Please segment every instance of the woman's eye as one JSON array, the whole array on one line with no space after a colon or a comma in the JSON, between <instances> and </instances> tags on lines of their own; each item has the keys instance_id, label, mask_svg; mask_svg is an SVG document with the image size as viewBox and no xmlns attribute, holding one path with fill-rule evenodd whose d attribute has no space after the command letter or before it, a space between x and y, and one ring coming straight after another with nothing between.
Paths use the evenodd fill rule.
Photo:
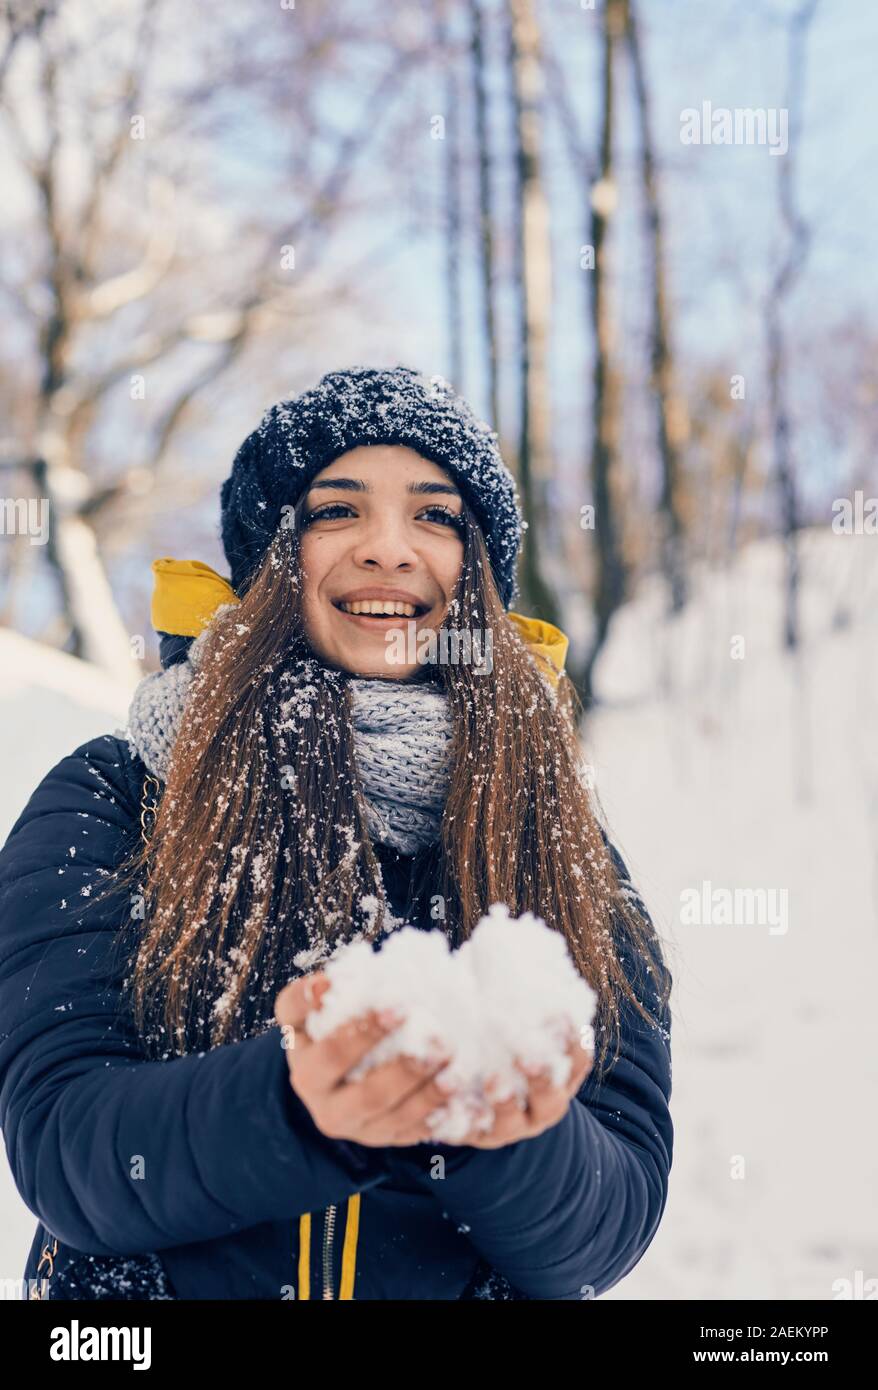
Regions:
<instances>
[{"instance_id":1,"label":"woman's eye","mask_svg":"<svg viewBox=\"0 0 878 1390\"><path fill-rule=\"evenodd\" d=\"M349 504L339 503L334 503L312 510L303 517L305 526L314 521L335 519L344 514L350 514L353 510ZM461 528L463 524L462 514L455 513L445 506L438 504L424 510L421 515L442 524Z\"/></svg>"},{"instance_id":2,"label":"woman's eye","mask_svg":"<svg viewBox=\"0 0 878 1390\"><path fill-rule=\"evenodd\" d=\"M347 504L335 503L310 511L304 518L306 524L314 520L318 520L331 519L332 514L336 514L352 510Z\"/></svg>"},{"instance_id":3,"label":"woman's eye","mask_svg":"<svg viewBox=\"0 0 878 1390\"><path fill-rule=\"evenodd\" d=\"M435 514L439 519L441 523L457 527L461 527L463 523L462 514L455 513L448 508L441 505L435 505L426 509L426 512Z\"/></svg>"}]
</instances>

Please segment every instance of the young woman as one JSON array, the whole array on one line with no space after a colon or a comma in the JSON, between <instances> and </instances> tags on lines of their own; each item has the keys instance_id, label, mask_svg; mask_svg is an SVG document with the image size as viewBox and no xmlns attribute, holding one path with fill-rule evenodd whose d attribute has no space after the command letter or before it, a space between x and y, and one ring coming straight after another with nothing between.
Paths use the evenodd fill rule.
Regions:
<instances>
[{"instance_id":1,"label":"young woman","mask_svg":"<svg viewBox=\"0 0 878 1390\"><path fill-rule=\"evenodd\" d=\"M17 1188L40 1222L25 1273L34 1298L422 1299L503 1298L570 1300L601 1295L635 1266L653 1238L665 1206L672 1154L669 976L653 926L594 810L577 739L563 633L511 611L522 526L515 488L492 435L445 382L402 368L331 373L302 397L275 405L240 449L221 493L223 541L232 581L197 562L157 560L153 620L161 639L162 669L139 683L123 736L93 738L55 766L37 787L0 852L0 1118ZM328 985L320 967L339 943L359 936L376 944L402 920L462 942L494 901L537 914L564 936L574 963L599 996L593 1047L573 1045L570 1081L560 1089L529 1073L527 1106L504 1102L458 1146L434 1142L428 1118L446 1102L440 1070L401 1058L352 1083L345 1075L396 1022L371 1014L315 1043L302 1025Z\"/></svg>"}]
</instances>

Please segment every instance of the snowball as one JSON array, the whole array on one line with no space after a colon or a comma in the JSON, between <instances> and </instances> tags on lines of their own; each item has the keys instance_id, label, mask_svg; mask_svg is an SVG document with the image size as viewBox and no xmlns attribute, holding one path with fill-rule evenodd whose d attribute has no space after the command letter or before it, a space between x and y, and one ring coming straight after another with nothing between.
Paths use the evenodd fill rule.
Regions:
<instances>
[{"instance_id":1,"label":"snowball","mask_svg":"<svg viewBox=\"0 0 878 1390\"><path fill-rule=\"evenodd\" d=\"M345 1077L356 1082L375 1066L402 1055L435 1062L444 1054L451 1058L436 1078L455 1087L447 1102L427 1118L430 1134L440 1142L459 1143L470 1130L490 1130L494 1116L491 1099L526 1098L529 1083L517 1064L548 1069L553 1085L563 1085L572 1067L566 1050L573 1039L585 1036L595 1014L596 995L574 966L563 937L530 912L513 919L504 905L495 902L460 949L452 953L443 930L424 931L409 925L396 929L377 952L364 940L340 947L323 968L330 985L317 1008L309 1013L305 1025L309 1036L317 1041L342 1025L371 1011L395 1010L403 1019ZM492 1080L492 1097L485 1091Z\"/></svg>"}]
</instances>

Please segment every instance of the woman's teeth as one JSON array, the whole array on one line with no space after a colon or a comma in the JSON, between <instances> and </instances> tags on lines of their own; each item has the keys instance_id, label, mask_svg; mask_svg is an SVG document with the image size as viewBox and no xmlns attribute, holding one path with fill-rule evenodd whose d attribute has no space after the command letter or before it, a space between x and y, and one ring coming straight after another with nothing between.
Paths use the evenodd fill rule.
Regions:
<instances>
[{"instance_id":1,"label":"woman's teeth","mask_svg":"<svg viewBox=\"0 0 878 1390\"><path fill-rule=\"evenodd\" d=\"M339 607L344 611L352 614L369 615L396 615L414 617L418 611L414 605L401 601L364 600L353 602L340 602Z\"/></svg>"}]
</instances>

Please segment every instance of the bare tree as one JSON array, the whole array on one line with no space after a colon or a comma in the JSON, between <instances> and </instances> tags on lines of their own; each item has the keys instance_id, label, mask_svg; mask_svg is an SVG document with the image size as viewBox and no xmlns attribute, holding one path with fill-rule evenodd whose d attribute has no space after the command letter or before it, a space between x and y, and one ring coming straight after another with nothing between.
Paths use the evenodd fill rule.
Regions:
<instances>
[{"instance_id":1,"label":"bare tree","mask_svg":"<svg viewBox=\"0 0 878 1390\"><path fill-rule=\"evenodd\" d=\"M627 579L621 541L621 521L617 508L620 419L620 390L615 358L608 252L609 223L617 201L614 162L615 57L625 30L625 0L605 0L603 13L598 178L592 186L590 244L593 250L594 268L588 279L595 354L593 380L593 437L591 459L592 496L595 510L596 574L594 598L594 631L581 680L583 699L592 699L594 667L607 637L612 617L625 598Z\"/></svg>"},{"instance_id":2,"label":"bare tree","mask_svg":"<svg viewBox=\"0 0 878 1390\"><path fill-rule=\"evenodd\" d=\"M759 466L756 414L731 399L729 388L731 369L727 363L705 364L700 367L688 389L693 405L690 424L690 447L692 455L692 505L700 519L698 548L693 545L692 559L729 566L742 546L757 535L755 515L747 515L750 503L761 504L767 482Z\"/></svg>"},{"instance_id":3,"label":"bare tree","mask_svg":"<svg viewBox=\"0 0 878 1390\"><path fill-rule=\"evenodd\" d=\"M766 308L769 403L776 479L779 495L786 564L783 644L790 649L796 648L799 640L799 557L798 550L799 504L786 376L786 348L784 318L787 302L804 267L810 245L810 230L796 207L794 187L796 161L803 124L802 108L804 93L807 37L819 0L805 0L790 18L787 45L787 72L788 150L778 161L778 193L781 219L787 236L786 250L771 283Z\"/></svg>"},{"instance_id":4,"label":"bare tree","mask_svg":"<svg viewBox=\"0 0 878 1390\"><path fill-rule=\"evenodd\" d=\"M551 295L551 252L547 198L542 178L540 140L544 76L539 27L533 0L508 0L508 59L511 76L516 177L516 277L518 296L519 437L518 474L526 527L521 564L521 585L524 599L543 620L559 622L558 601L546 579L540 551L551 553L549 486L551 475L550 402L548 363Z\"/></svg>"},{"instance_id":5,"label":"bare tree","mask_svg":"<svg viewBox=\"0 0 878 1390\"><path fill-rule=\"evenodd\" d=\"M498 345L494 309L495 254L494 219L492 189L492 157L486 77L486 35L481 0L467 0L471 37L471 64L473 107L475 113L479 219L479 260L482 289L482 315L491 426L497 431L500 426Z\"/></svg>"},{"instance_id":6,"label":"bare tree","mask_svg":"<svg viewBox=\"0 0 878 1390\"><path fill-rule=\"evenodd\" d=\"M20 260L20 281L6 285L18 322L15 332L32 337L33 390L23 364L7 461L38 483L49 505L51 538L44 555L55 574L71 652L96 663L128 684L140 675L105 572L100 540L124 503L132 508L155 482L175 435L190 407L252 344L266 340L305 300L304 277L292 281L280 271L282 254L309 235L312 273L359 159L425 48L398 46L365 94L357 118L337 136L328 161L325 146L300 168L294 196L266 202L256 218L243 213L227 250L211 252L202 238L215 204L199 205L190 188L193 162L209 145L203 137L213 91L200 76L163 88L157 54L160 21L185 22L157 0L132 0L124 9L40 6L38 22L7 24L0 46L7 59L1 110L8 148L34 207ZM93 443L121 390L144 391L147 370L163 388L138 417L139 456L100 474ZM239 72L235 47L229 52L229 82L215 84L225 99L251 95L247 82L271 81L273 74ZM284 72L286 91L303 51L314 51L314 33L291 28ZM10 98L10 78L27 51L15 101ZM144 125L151 127L151 141L136 139ZM235 13L229 23L247 23Z\"/></svg>"},{"instance_id":7,"label":"bare tree","mask_svg":"<svg viewBox=\"0 0 878 1390\"><path fill-rule=\"evenodd\" d=\"M435 9L436 52L444 68L445 82L443 148L444 162L444 205L443 216L446 260L445 283L447 306L447 332L450 380L457 390L463 390L463 332L461 286L461 249L462 237L460 183L461 179L460 116L460 86L456 63L456 52L450 41L448 8L446 0L439 0Z\"/></svg>"},{"instance_id":8,"label":"bare tree","mask_svg":"<svg viewBox=\"0 0 878 1390\"><path fill-rule=\"evenodd\" d=\"M582 133L564 64L546 42L544 46L549 104L558 119L560 130L579 187L589 189L597 180L597 152ZM570 517L560 517L566 581L565 593L588 594L592 581L588 549L583 543L582 514L574 512ZM580 266L586 280L594 273L592 238L592 211L588 199L583 199L581 205ZM578 654L571 652L567 664L568 673L582 696L586 686L584 666ZM583 431L586 438L590 436L592 402L584 391ZM587 496L590 486L589 464L584 455L580 483L582 496ZM591 303L592 287L588 285L586 318L591 332Z\"/></svg>"},{"instance_id":9,"label":"bare tree","mask_svg":"<svg viewBox=\"0 0 878 1390\"><path fill-rule=\"evenodd\" d=\"M685 547L683 454L688 432L687 408L676 386L676 371L671 343L670 302L668 291L659 182L652 131L649 88L635 0L625 0L626 42L632 66L640 136L640 167L652 285L651 304L651 386L655 407L662 482L659 511L662 528L660 561L669 589L671 611L677 613L686 605L687 587Z\"/></svg>"}]
</instances>

